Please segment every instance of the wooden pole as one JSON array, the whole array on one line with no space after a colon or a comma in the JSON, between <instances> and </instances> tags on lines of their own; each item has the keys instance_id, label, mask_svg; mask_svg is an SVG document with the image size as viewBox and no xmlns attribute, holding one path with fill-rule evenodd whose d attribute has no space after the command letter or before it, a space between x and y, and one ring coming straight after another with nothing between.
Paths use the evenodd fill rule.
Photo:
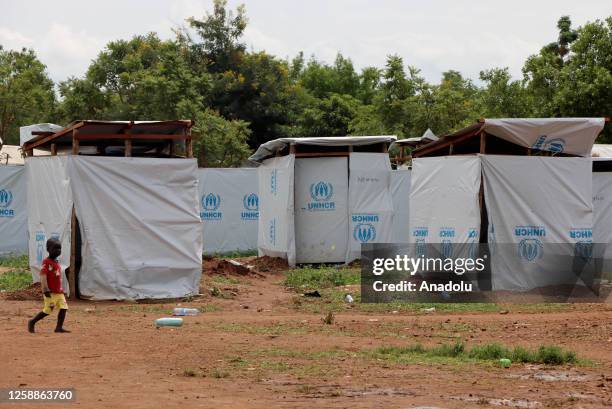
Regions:
<instances>
[{"instance_id":1,"label":"wooden pole","mask_svg":"<svg viewBox=\"0 0 612 409\"><path fill-rule=\"evenodd\" d=\"M174 157L175 155L175 144L174 140L170 140L169 153L170 157Z\"/></svg>"},{"instance_id":2,"label":"wooden pole","mask_svg":"<svg viewBox=\"0 0 612 409\"><path fill-rule=\"evenodd\" d=\"M131 157L132 155L132 148L131 131L131 127L133 123L134 122L130 122L130 123L124 132L126 136L126 138L124 141L124 156L127 157Z\"/></svg>"},{"instance_id":3,"label":"wooden pole","mask_svg":"<svg viewBox=\"0 0 612 409\"><path fill-rule=\"evenodd\" d=\"M77 291L76 287L77 279L76 260L77 240L77 221L75 209L73 204L71 216L71 231L70 266L70 273L67 277L69 282L70 294L69 298L73 300L77 299Z\"/></svg>"},{"instance_id":4,"label":"wooden pole","mask_svg":"<svg viewBox=\"0 0 612 409\"><path fill-rule=\"evenodd\" d=\"M52 156L56 156L57 154L57 145L54 143L52 143L51 146L51 154Z\"/></svg>"},{"instance_id":5,"label":"wooden pole","mask_svg":"<svg viewBox=\"0 0 612 409\"><path fill-rule=\"evenodd\" d=\"M79 153L79 149L78 130L76 129L73 130L72 143L72 154L74 155L78 155Z\"/></svg>"},{"instance_id":6,"label":"wooden pole","mask_svg":"<svg viewBox=\"0 0 612 409\"><path fill-rule=\"evenodd\" d=\"M187 158L193 158L193 144L192 139L191 128L190 126L187 130L187 137L185 142L186 144L186 154Z\"/></svg>"}]
</instances>

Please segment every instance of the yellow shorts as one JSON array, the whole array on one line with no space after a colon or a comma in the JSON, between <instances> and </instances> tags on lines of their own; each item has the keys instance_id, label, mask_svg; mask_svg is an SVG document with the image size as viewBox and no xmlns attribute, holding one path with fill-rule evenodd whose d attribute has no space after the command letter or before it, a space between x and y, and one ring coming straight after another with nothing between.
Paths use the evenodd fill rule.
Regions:
<instances>
[{"instance_id":1,"label":"yellow shorts","mask_svg":"<svg viewBox=\"0 0 612 409\"><path fill-rule=\"evenodd\" d=\"M46 314L51 314L54 307L61 309L68 309L68 306L65 297L63 293L51 293L49 298L43 295L44 305L42 311Z\"/></svg>"}]
</instances>

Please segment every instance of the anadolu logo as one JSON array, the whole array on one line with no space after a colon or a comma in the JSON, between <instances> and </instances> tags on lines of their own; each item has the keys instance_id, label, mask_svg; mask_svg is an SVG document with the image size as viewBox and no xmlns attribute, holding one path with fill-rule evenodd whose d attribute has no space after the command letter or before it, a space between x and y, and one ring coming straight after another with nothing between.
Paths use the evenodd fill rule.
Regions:
<instances>
[{"instance_id":1,"label":"anadolu logo","mask_svg":"<svg viewBox=\"0 0 612 409\"><path fill-rule=\"evenodd\" d=\"M585 241L579 241L575 243L574 248L574 257L579 258L586 262L592 258L593 250L593 244L591 240L587 240Z\"/></svg>"},{"instance_id":2,"label":"anadolu logo","mask_svg":"<svg viewBox=\"0 0 612 409\"><path fill-rule=\"evenodd\" d=\"M333 185L329 182L319 181L319 182L311 184L310 188L310 192L313 202L308 203L308 211L320 211L335 210L335 202L330 200L333 195Z\"/></svg>"},{"instance_id":3,"label":"anadolu logo","mask_svg":"<svg viewBox=\"0 0 612 409\"><path fill-rule=\"evenodd\" d=\"M241 212L241 219L246 220L258 220L259 214L259 202L258 195L254 193L250 193L243 196L243 204L245 211Z\"/></svg>"},{"instance_id":4,"label":"anadolu logo","mask_svg":"<svg viewBox=\"0 0 612 409\"><path fill-rule=\"evenodd\" d=\"M8 207L11 205L13 199L13 195L11 191L7 189L0 189L0 217L14 217L14 209Z\"/></svg>"},{"instance_id":5,"label":"anadolu logo","mask_svg":"<svg viewBox=\"0 0 612 409\"><path fill-rule=\"evenodd\" d=\"M222 220L222 212L218 211L220 207L221 203L221 198L219 194L209 193L202 196L201 200L202 208L204 209L200 214L202 220Z\"/></svg>"},{"instance_id":6,"label":"anadolu logo","mask_svg":"<svg viewBox=\"0 0 612 409\"><path fill-rule=\"evenodd\" d=\"M355 226L353 234L354 239L362 243L367 243L375 240L376 236L376 229L372 224L368 223L360 223Z\"/></svg>"},{"instance_id":7,"label":"anadolu logo","mask_svg":"<svg viewBox=\"0 0 612 409\"><path fill-rule=\"evenodd\" d=\"M528 238L520 241L518 245L518 254L520 259L530 262L543 257L543 246L540 240L535 238Z\"/></svg>"}]
</instances>

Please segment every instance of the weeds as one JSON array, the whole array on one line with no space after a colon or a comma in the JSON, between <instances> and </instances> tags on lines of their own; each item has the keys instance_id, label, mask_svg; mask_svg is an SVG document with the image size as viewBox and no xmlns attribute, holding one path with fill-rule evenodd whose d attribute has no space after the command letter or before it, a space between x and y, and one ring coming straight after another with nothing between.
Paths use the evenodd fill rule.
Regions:
<instances>
[{"instance_id":1,"label":"weeds","mask_svg":"<svg viewBox=\"0 0 612 409\"><path fill-rule=\"evenodd\" d=\"M477 345L468 350L463 343L445 344L428 349L419 344L406 347L382 347L375 349L372 353L372 357L405 363L415 358L453 358L459 361L496 361L502 358L507 358L514 362L523 363L536 363L552 365L574 364L579 362L574 351L565 350L557 346L543 345L535 350L528 350L522 347L516 347L512 349L496 343Z\"/></svg>"},{"instance_id":2,"label":"weeds","mask_svg":"<svg viewBox=\"0 0 612 409\"><path fill-rule=\"evenodd\" d=\"M12 269L24 271L29 269L29 260L28 255L10 255L6 256L0 256L0 267L7 267Z\"/></svg>"},{"instance_id":3,"label":"weeds","mask_svg":"<svg viewBox=\"0 0 612 409\"><path fill-rule=\"evenodd\" d=\"M347 285L360 284L360 270L356 268L339 267L331 266L323 266L318 268L308 267L297 268L288 271L284 284L285 286L297 289L319 289Z\"/></svg>"},{"instance_id":4,"label":"weeds","mask_svg":"<svg viewBox=\"0 0 612 409\"><path fill-rule=\"evenodd\" d=\"M23 272L14 271L0 274L0 291L14 291L22 289L28 287L32 282L32 278L30 272Z\"/></svg>"}]
</instances>

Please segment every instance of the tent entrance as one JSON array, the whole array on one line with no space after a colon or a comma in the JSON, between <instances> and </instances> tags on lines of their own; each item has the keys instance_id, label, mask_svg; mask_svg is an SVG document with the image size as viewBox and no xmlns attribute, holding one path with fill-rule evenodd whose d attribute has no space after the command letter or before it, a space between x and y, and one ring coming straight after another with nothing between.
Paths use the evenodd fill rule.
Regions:
<instances>
[{"instance_id":1,"label":"tent entrance","mask_svg":"<svg viewBox=\"0 0 612 409\"><path fill-rule=\"evenodd\" d=\"M296 263L344 263L348 246L348 157L318 157L316 158L296 158L295 163L295 229Z\"/></svg>"}]
</instances>

